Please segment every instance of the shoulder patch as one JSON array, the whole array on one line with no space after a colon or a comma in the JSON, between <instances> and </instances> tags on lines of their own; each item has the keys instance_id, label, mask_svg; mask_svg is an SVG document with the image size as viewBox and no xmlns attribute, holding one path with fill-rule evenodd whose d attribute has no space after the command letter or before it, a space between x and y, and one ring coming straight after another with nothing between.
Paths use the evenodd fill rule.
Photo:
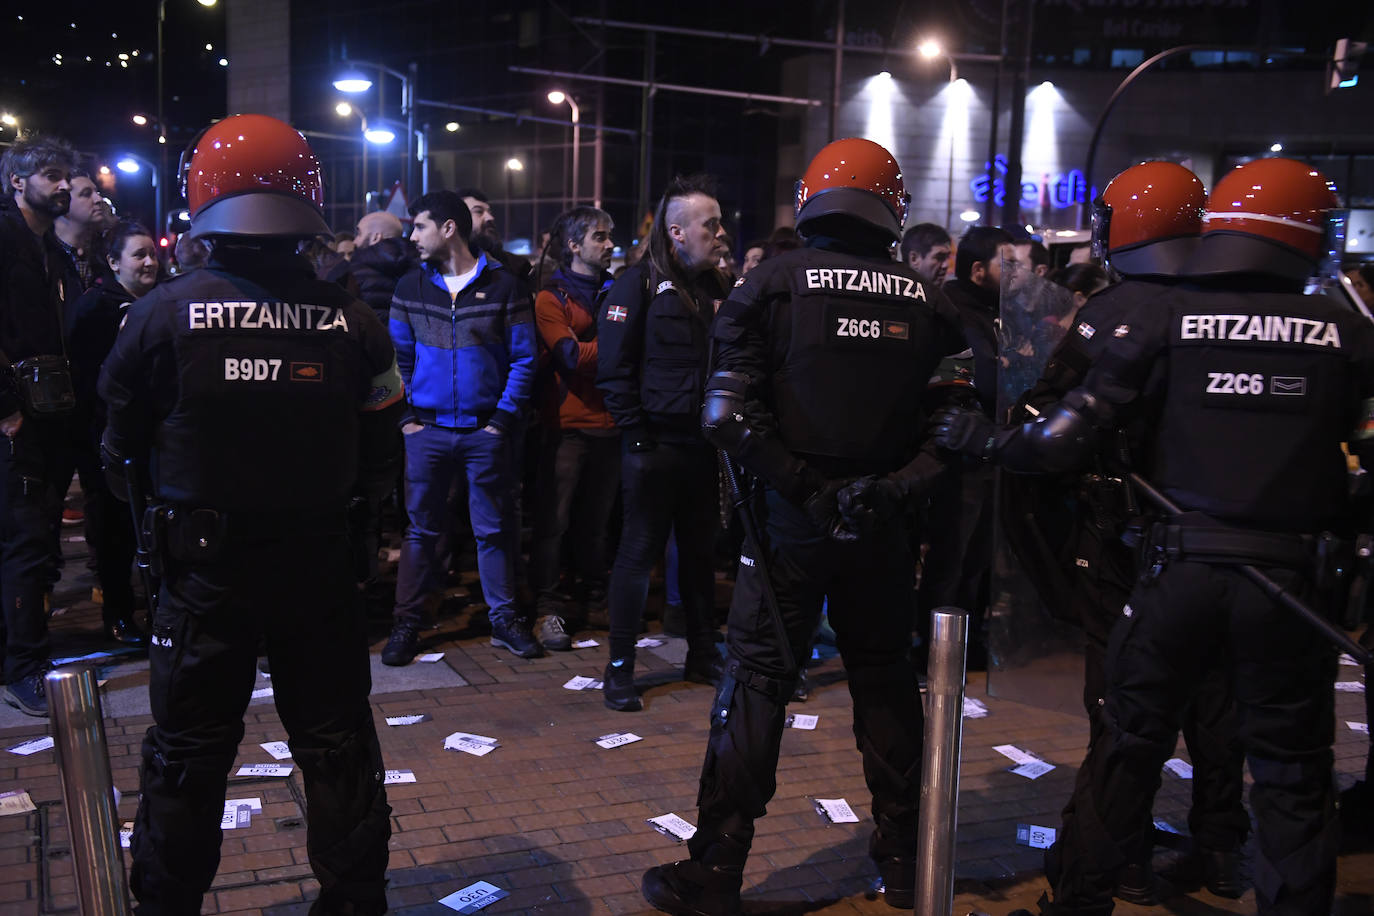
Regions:
<instances>
[{"instance_id":1,"label":"shoulder patch","mask_svg":"<svg viewBox=\"0 0 1374 916\"><path fill-rule=\"evenodd\" d=\"M671 280L664 280L656 287L655 295L661 294L667 291L674 290L675 286Z\"/></svg>"},{"instance_id":2,"label":"shoulder patch","mask_svg":"<svg viewBox=\"0 0 1374 916\"><path fill-rule=\"evenodd\" d=\"M614 305L609 307L606 313L607 320L614 322L619 322L623 323L628 317L628 311L623 307L618 305Z\"/></svg>"},{"instance_id":3,"label":"shoulder patch","mask_svg":"<svg viewBox=\"0 0 1374 916\"><path fill-rule=\"evenodd\" d=\"M1097 331L1092 325L1082 321L1077 327L1077 331L1084 339L1091 339Z\"/></svg>"},{"instance_id":4,"label":"shoulder patch","mask_svg":"<svg viewBox=\"0 0 1374 916\"><path fill-rule=\"evenodd\" d=\"M1121 324L1114 329L1113 336L1117 338L1121 338L1127 336L1130 331L1130 326L1127 324Z\"/></svg>"},{"instance_id":5,"label":"shoulder patch","mask_svg":"<svg viewBox=\"0 0 1374 916\"><path fill-rule=\"evenodd\" d=\"M734 282L733 287L737 288L743 285L745 281L745 277L742 275Z\"/></svg>"}]
</instances>

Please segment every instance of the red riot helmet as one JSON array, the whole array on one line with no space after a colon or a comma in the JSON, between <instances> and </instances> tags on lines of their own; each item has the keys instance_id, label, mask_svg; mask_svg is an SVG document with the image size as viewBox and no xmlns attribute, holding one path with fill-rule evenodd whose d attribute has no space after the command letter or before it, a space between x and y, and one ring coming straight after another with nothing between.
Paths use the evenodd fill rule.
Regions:
<instances>
[{"instance_id":1,"label":"red riot helmet","mask_svg":"<svg viewBox=\"0 0 1374 916\"><path fill-rule=\"evenodd\" d=\"M324 197L321 165L303 136L287 123L266 115L245 114L228 117L208 127L183 154L181 162L182 188L189 206L192 237L224 235L264 237L310 237L331 232L323 216Z\"/></svg>"},{"instance_id":2,"label":"red riot helmet","mask_svg":"<svg viewBox=\"0 0 1374 916\"><path fill-rule=\"evenodd\" d=\"M1093 217L1093 252L1119 273L1128 276L1176 276L1193 251L1200 231L1207 196L1203 184L1189 169L1172 162L1150 161L1131 166L1112 179L1094 204Z\"/></svg>"},{"instance_id":3,"label":"red riot helmet","mask_svg":"<svg viewBox=\"0 0 1374 916\"><path fill-rule=\"evenodd\" d=\"M1187 271L1190 276L1213 277L1228 274L1263 274L1300 282L1311 276L1331 246L1334 211L1340 206L1333 184L1318 170L1302 162L1286 158L1274 157L1253 160L1237 167L1218 182L1207 203L1202 238Z\"/></svg>"},{"instance_id":4,"label":"red riot helmet","mask_svg":"<svg viewBox=\"0 0 1374 916\"><path fill-rule=\"evenodd\" d=\"M797 231L806 236L809 222L828 215L842 215L863 221L899 242L910 201L898 163L889 151L877 143L861 138L846 138L829 143L816 155L795 187L794 211Z\"/></svg>"}]
</instances>

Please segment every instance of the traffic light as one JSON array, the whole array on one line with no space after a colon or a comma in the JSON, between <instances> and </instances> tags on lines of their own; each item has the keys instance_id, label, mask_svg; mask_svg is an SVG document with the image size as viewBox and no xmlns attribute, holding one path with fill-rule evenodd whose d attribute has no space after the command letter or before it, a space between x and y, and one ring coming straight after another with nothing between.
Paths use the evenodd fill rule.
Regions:
<instances>
[{"instance_id":1,"label":"traffic light","mask_svg":"<svg viewBox=\"0 0 1374 916\"><path fill-rule=\"evenodd\" d=\"M1332 57L1328 64L1328 80L1327 89L1328 93L1337 89L1354 87L1358 82L1358 66L1367 46L1366 42L1343 38L1336 41Z\"/></svg>"}]
</instances>

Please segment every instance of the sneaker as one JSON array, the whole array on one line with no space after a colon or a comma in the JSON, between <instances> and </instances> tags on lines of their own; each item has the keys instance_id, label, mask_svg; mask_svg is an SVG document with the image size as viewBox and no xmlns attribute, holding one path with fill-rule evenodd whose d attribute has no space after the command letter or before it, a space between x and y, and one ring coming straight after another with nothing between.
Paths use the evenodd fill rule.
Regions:
<instances>
[{"instance_id":1,"label":"sneaker","mask_svg":"<svg viewBox=\"0 0 1374 916\"><path fill-rule=\"evenodd\" d=\"M642 703L634 684L634 658L623 658L611 660L606 667L603 676L603 698L606 706L614 711L632 712L642 710Z\"/></svg>"},{"instance_id":2,"label":"sneaker","mask_svg":"<svg viewBox=\"0 0 1374 916\"><path fill-rule=\"evenodd\" d=\"M388 641L381 654L383 664L396 667L406 666L411 663L418 651L418 624L410 621L402 621L394 623Z\"/></svg>"},{"instance_id":3,"label":"sneaker","mask_svg":"<svg viewBox=\"0 0 1374 916\"><path fill-rule=\"evenodd\" d=\"M63 526L72 526L81 524L84 520L84 510L75 508L64 508L61 517Z\"/></svg>"},{"instance_id":4,"label":"sneaker","mask_svg":"<svg viewBox=\"0 0 1374 916\"><path fill-rule=\"evenodd\" d=\"M566 626L566 621L558 615L550 615L543 618L537 629L537 638L540 645L547 651L569 651L572 647L572 640Z\"/></svg>"},{"instance_id":5,"label":"sneaker","mask_svg":"<svg viewBox=\"0 0 1374 916\"><path fill-rule=\"evenodd\" d=\"M519 620L492 622L491 645L508 650L518 657L527 659L541 657L544 653L539 643L535 639L527 624Z\"/></svg>"},{"instance_id":6,"label":"sneaker","mask_svg":"<svg viewBox=\"0 0 1374 916\"><path fill-rule=\"evenodd\" d=\"M16 682L6 685L4 692L4 701L27 715L45 718L49 716L48 704L45 691L44 674L38 673L21 679Z\"/></svg>"}]
</instances>

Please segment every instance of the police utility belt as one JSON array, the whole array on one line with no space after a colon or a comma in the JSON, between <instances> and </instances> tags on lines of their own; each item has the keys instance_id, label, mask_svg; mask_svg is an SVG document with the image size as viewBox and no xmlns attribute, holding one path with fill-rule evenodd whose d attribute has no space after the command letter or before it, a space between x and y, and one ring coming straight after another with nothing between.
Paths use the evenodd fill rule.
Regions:
<instances>
[{"instance_id":1,"label":"police utility belt","mask_svg":"<svg viewBox=\"0 0 1374 916\"><path fill-rule=\"evenodd\" d=\"M284 513L224 512L210 508L198 508L166 504L148 505L143 514L141 539L151 553L150 564L154 575L161 575L165 559L170 559L182 564L212 563L221 555L231 535L237 541L256 539L273 540L346 531L346 509Z\"/></svg>"},{"instance_id":2,"label":"police utility belt","mask_svg":"<svg viewBox=\"0 0 1374 916\"><path fill-rule=\"evenodd\" d=\"M1174 559L1221 565L1248 565L1291 569L1309 577L1316 593L1332 614L1349 627L1351 619L1360 615L1371 570L1371 552L1368 538L1362 535L1356 543L1325 532L1315 535L1279 533L1237 528L1159 523L1132 530L1140 538L1142 581L1147 583L1157 578L1169 561Z\"/></svg>"}]
</instances>

